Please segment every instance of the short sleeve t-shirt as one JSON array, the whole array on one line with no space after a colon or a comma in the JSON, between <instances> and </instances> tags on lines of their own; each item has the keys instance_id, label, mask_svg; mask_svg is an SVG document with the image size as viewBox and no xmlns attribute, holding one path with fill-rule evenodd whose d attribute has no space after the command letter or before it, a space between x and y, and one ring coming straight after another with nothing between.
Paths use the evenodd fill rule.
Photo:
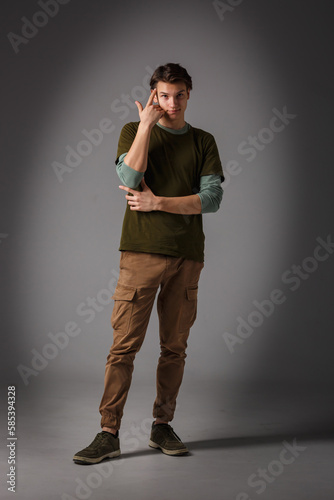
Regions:
<instances>
[{"instance_id":1,"label":"short sleeve t-shirt","mask_svg":"<svg viewBox=\"0 0 334 500\"><path fill-rule=\"evenodd\" d=\"M174 134L155 124L151 132L148 155L148 162L145 178L146 183L156 196L181 197L196 194L199 190L201 176L213 174L220 175L223 182L224 177L217 147L213 136L205 131L190 126L187 132L183 134ZM120 246L119 250L126 250L162 254L204 262L204 237L201 214L189 215L175 214L159 211L145 212L131 211L127 204L124 218ZM123 154L128 152L137 133L139 122L130 122L124 126L121 132L118 145L117 158Z\"/></svg>"}]
</instances>

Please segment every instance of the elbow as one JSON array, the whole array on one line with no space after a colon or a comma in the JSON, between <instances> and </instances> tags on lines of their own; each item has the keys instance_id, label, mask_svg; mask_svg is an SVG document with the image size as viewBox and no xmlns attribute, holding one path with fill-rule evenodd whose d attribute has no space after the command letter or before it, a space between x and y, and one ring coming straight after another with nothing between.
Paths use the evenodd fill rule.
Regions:
<instances>
[{"instance_id":1,"label":"elbow","mask_svg":"<svg viewBox=\"0 0 334 500\"><path fill-rule=\"evenodd\" d=\"M118 164L116 168L118 176L123 185L127 187L132 189L136 189L140 184L144 174L143 172L137 172L127 165L123 161Z\"/></svg>"},{"instance_id":2,"label":"elbow","mask_svg":"<svg viewBox=\"0 0 334 500\"><path fill-rule=\"evenodd\" d=\"M139 181L139 183L135 182L130 182L132 181L128 180L121 179L122 182L124 186L125 186L131 189L137 189L139 187L140 183Z\"/></svg>"},{"instance_id":3,"label":"elbow","mask_svg":"<svg viewBox=\"0 0 334 500\"><path fill-rule=\"evenodd\" d=\"M118 175L120 180L123 185L127 187L132 189L136 189L140 183L138 184L135 180L128 177L129 176L121 175L123 174L119 172Z\"/></svg>"},{"instance_id":4,"label":"elbow","mask_svg":"<svg viewBox=\"0 0 334 500\"><path fill-rule=\"evenodd\" d=\"M203 207L201 212L202 214L207 213L215 213L219 210L220 206L220 202L215 201L210 204L210 206L204 207Z\"/></svg>"},{"instance_id":5,"label":"elbow","mask_svg":"<svg viewBox=\"0 0 334 500\"><path fill-rule=\"evenodd\" d=\"M203 196L200 196L202 207L201 213L203 214L208 213L214 213L218 211L220 207L222 199L223 191L221 190L219 191L213 195L209 195L207 194Z\"/></svg>"},{"instance_id":6,"label":"elbow","mask_svg":"<svg viewBox=\"0 0 334 500\"><path fill-rule=\"evenodd\" d=\"M221 191L214 201L213 206L213 211L211 212L217 212L219 210L222 200L223 195L223 191L221 189Z\"/></svg>"},{"instance_id":7,"label":"elbow","mask_svg":"<svg viewBox=\"0 0 334 500\"><path fill-rule=\"evenodd\" d=\"M220 202L216 203L215 202L212 206L210 213L215 213L219 210L220 206Z\"/></svg>"}]
</instances>

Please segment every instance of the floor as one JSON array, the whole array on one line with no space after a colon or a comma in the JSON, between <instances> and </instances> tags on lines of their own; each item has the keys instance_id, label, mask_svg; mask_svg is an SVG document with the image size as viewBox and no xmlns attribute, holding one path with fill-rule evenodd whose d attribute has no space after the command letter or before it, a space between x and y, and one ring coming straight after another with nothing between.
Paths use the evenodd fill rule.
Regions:
<instances>
[{"instance_id":1,"label":"floor","mask_svg":"<svg viewBox=\"0 0 334 500\"><path fill-rule=\"evenodd\" d=\"M75 383L71 380L48 382L48 386L36 384L27 397L23 395L18 405L17 477L15 498L27 500L79 499L148 500L179 500L183 499L200 500L208 498L228 500L251 500L259 498L266 500L334 500L334 435L331 431L332 413L325 394L312 398L298 390L298 401L293 391L254 390L241 385L188 379L181 390L176 416L172 425L191 450L189 456L169 457L147 446L152 420L151 413L153 385L142 381L134 381L128 399L120 433L122 454L120 458L109 460L94 466L82 466L72 463L74 453L90 443L99 429L99 415L96 410L100 397L101 386L97 383ZM14 498L2 480L1 499ZM8 466L4 455L2 471L4 477Z\"/></svg>"}]
</instances>

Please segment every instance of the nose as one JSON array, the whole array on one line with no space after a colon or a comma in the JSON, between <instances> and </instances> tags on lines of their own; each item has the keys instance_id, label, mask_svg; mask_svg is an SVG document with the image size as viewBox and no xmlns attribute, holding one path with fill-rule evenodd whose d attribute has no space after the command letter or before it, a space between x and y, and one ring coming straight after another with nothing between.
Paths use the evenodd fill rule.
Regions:
<instances>
[{"instance_id":1,"label":"nose","mask_svg":"<svg viewBox=\"0 0 334 500\"><path fill-rule=\"evenodd\" d=\"M177 106L177 98L172 96L171 99L171 105L173 109L175 108L176 110Z\"/></svg>"}]
</instances>

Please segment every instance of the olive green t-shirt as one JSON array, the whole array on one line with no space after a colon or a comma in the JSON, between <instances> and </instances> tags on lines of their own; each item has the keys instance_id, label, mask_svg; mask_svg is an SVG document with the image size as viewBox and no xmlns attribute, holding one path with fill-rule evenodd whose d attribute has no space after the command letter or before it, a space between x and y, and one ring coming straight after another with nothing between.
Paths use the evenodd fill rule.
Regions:
<instances>
[{"instance_id":1,"label":"olive green t-shirt","mask_svg":"<svg viewBox=\"0 0 334 500\"><path fill-rule=\"evenodd\" d=\"M220 175L223 181L224 177L217 147L213 136L205 131L190 126L188 131L183 134L175 134L155 125L151 132L148 155L148 162L145 178L146 183L155 195L167 197L181 197L196 194L199 190L201 176L213 174ZM201 214L189 215L173 214L161 211L142 212L138 211L131 211L128 204L125 213L119 250L123 250L163 254L178 257L182 257L200 262L204 261L204 237ZM129 151L137 132L139 122L130 122L123 127L119 139L116 163L119 156Z\"/></svg>"}]
</instances>

